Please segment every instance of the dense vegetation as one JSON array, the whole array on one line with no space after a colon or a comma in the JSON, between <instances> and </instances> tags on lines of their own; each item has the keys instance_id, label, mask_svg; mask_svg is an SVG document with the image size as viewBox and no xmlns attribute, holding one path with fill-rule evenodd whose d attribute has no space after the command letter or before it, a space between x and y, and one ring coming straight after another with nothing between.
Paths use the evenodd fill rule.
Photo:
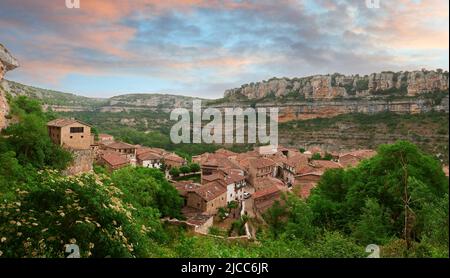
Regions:
<instances>
[{"instance_id":1,"label":"dense vegetation","mask_svg":"<svg viewBox=\"0 0 450 278\"><path fill-rule=\"evenodd\" d=\"M400 141L391 145L382 145L378 150L378 155L361 163L358 167L347 169L334 169L326 172L306 203L292 196L287 197L284 204L278 204L270 209L266 217L270 226L271 234L276 238L288 238L308 242L315 241L317 235L321 231L338 232L352 239L356 244L365 245L374 243L382 246L383 256L414 257L442 256L448 258L448 179L444 174L438 161L434 158L421 152L416 146L408 142Z\"/></svg>"},{"instance_id":2,"label":"dense vegetation","mask_svg":"<svg viewBox=\"0 0 450 278\"><path fill-rule=\"evenodd\" d=\"M53 117L52 113L44 113L36 102L23 98L11 100L12 118L18 121L9 127L0 138L0 257L65 257L65 244L77 243L82 257L310 257L365 257L365 246L369 243L380 244L384 257L448 257L448 180L442 172L440 162L420 151L415 145L405 142L380 146L378 155L352 169L327 171L307 202L290 193L265 214L266 224L258 226L257 241L229 241L225 239L194 235L182 229L163 223L162 217L180 217L182 202L177 192L165 179L163 174L155 169L125 168L108 175L99 168L95 173L72 177L61 176L60 172L70 161L70 154L49 142L45 132L45 122ZM235 228L242 229L242 223L237 223Z\"/></svg>"}]
</instances>

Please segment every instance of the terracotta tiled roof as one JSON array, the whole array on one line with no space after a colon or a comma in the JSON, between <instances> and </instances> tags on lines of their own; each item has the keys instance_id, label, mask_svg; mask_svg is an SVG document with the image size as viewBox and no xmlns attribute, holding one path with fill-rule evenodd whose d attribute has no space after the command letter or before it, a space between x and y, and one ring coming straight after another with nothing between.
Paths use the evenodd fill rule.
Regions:
<instances>
[{"instance_id":1,"label":"terracotta tiled roof","mask_svg":"<svg viewBox=\"0 0 450 278\"><path fill-rule=\"evenodd\" d=\"M51 121L47 123L47 126L59 127L63 127L71 124L78 123L83 125L90 126L90 125L85 123L78 120L72 119L59 118Z\"/></svg>"},{"instance_id":2,"label":"terracotta tiled roof","mask_svg":"<svg viewBox=\"0 0 450 278\"><path fill-rule=\"evenodd\" d=\"M227 184L239 182L243 180L245 180L245 176L236 174L231 174L225 177L225 181Z\"/></svg>"},{"instance_id":3,"label":"terracotta tiled roof","mask_svg":"<svg viewBox=\"0 0 450 278\"><path fill-rule=\"evenodd\" d=\"M237 163L232 160L226 156L221 154L210 154L206 160L200 165L203 167L216 167L222 169L242 169L242 167Z\"/></svg>"},{"instance_id":4,"label":"terracotta tiled roof","mask_svg":"<svg viewBox=\"0 0 450 278\"><path fill-rule=\"evenodd\" d=\"M204 175L203 174L202 179L208 182L214 181L216 180L220 180L224 179L224 176L221 174L218 173L209 175Z\"/></svg>"},{"instance_id":5,"label":"terracotta tiled roof","mask_svg":"<svg viewBox=\"0 0 450 278\"><path fill-rule=\"evenodd\" d=\"M106 152L101 155L101 159L107 163L108 164L114 167L115 166L119 166L124 164L128 164L128 160L125 157L113 152Z\"/></svg>"},{"instance_id":6,"label":"terracotta tiled roof","mask_svg":"<svg viewBox=\"0 0 450 278\"><path fill-rule=\"evenodd\" d=\"M287 165L294 168L296 172L299 172L304 166L308 165L308 157L305 155L299 153L299 154L296 155L288 158L285 163Z\"/></svg>"},{"instance_id":7,"label":"terracotta tiled roof","mask_svg":"<svg viewBox=\"0 0 450 278\"><path fill-rule=\"evenodd\" d=\"M162 157L164 157L164 160L168 161L172 161L181 163L185 163L185 160L181 157L173 153L171 153Z\"/></svg>"},{"instance_id":8,"label":"terracotta tiled roof","mask_svg":"<svg viewBox=\"0 0 450 278\"><path fill-rule=\"evenodd\" d=\"M155 153L151 152L145 152L147 153L140 154L137 158L142 161L147 160L158 160L162 159L162 156L159 155Z\"/></svg>"},{"instance_id":9,"label":"terracotta tiled roof","mask_svg":"<svg viewBox=\"0 0 450 278\"><path fill-rule=\"evenodd\" d=\"M238 154L236 153L226 149L221 148L221 149L216 150L215 153L217 154L221 154L227 157L234 156L235 156Z\"/></svg>"},{"instance_id":10,"label":"terracotta tiled roof","mask_svg":"<svg viewBox=\"0 0 450 278\"><path fill-rule=\"evenodd\" d=\"M274 194L281 191L278 186L274 185L257 191L253 194L253 199L257 199L263 197Z\"/></svg>"},{"instance_id":11,"label":"terracotta tiled roof","mask_svg":"<svg viewBox=\"0 0 450 278\"><path fill-rule=\"evenodd\" d=\"M377 154L377 152L373 150L367 149L363 150L358 150L341 154L340 157L346 156L348 155L356 157L360 159L366 159L371 157Z\"/></svg>"},{"instance_id":12,"label":"terracotta tiled roof","mask_svg":"<svg viewBox=\"0 0 450 278\"><path fill-rule=\"evenodd\" d=\"M213 181L204 185L195 191L201 198L207 201L209 201L213 200L226 192L226 188L223 186L217 181Z\"/></svg>"},{"instance_id":13,"label":"terracotta tiled roof","mask_svg":"<svg viewBox=\"0 0 450 278\"><path fill-rule=\"evenodd\" d=\"M339 163L333 161L323 160L315 160L311 162L312 166L318 168L329 169L333 169L342 168L342 165Z\"/></svg>"},{"instance_id":14,"label":"terracotta tiled roof","mask_svg":"<svg viewBox=\"0 0 450 278\"><path fill-rule=\"evenodd\" d=\"M258 159L253 159L249 161L250 168L251 167L258 169L273 166L275 165L275 162L273 160L266 158L256 158Z\"/></svg>"},{"instance_id":15,"label":"terracotta tiled roof","mask_svg":"<svg viewBox=\"0 0 450 278\"><path fill-rule=\"evenodd\" d=\"M117 149L136 149L136 147L135 146L124 142L119 141L107 145L108 148Z\"/></svg>"},{"instance_id":16,"label":"terracotta tiled roof","mask_svg":"<svg viewBox=\"0 0 450 278\"><path fill-rule=\"evenodd\" d=\"M274 186L278 186L280 188L284 187L284 183L280 180L272 177L265 177L261 178L257 178L254 183L254 185L253 185L256 191L260 190Z\"/></svg>"},{"instance_id":17,"label":"terracotta tiled roof","mask_svg":"<svg viewBox=\"0 0 450 278\"><path fill-rule=\"evenodd\" d=\"M178 181L173 183L180 195L184 196L188 193L186 192L192 192L200 188L201 186L200 184L194 183L190 181Z\"/></svg>"}]
</instances>

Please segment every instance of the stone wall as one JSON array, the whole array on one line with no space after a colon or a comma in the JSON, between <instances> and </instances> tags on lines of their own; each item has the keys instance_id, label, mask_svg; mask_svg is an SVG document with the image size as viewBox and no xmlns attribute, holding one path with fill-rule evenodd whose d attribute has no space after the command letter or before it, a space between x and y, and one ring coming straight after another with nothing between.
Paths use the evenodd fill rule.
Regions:
<instances>
[{"instance_id":1,"label":"stone wall","mask_svg":"<svg viewBox=\"0 0 450 278\"><path fill-rule=\"evenodd\" d=\"M92 150L71 150L71 152L73 156L73 161L71 165L65 170L63 172L64 175L74 175L91 172L93 169L94 155Z\"/></svg>"}]
</instances>

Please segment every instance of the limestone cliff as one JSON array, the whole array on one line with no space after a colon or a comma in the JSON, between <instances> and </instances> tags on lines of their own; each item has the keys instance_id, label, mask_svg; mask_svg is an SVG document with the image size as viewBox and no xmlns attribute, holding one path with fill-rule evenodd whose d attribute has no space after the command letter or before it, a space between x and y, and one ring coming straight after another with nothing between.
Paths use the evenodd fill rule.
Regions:
<instances>
[{"instance_id":1,"label":"limestone cliff","mask_svg":"<svg viewBox=\"0 0 450 278\"><path fill-rule=\"evenodd\" d=\"M0 46L0 83L3 79L6 72L14 69L18 67L19 65L17 61L1 43ZM7 120L6 116L8 115L9 111L9 106L6 98L6 94L3 89L1 83L0 84L0 130L7 126Z\"/></svg>"},{"instance_id":2,"label":"limestone cliff","mask_svg":"<svg viewBox=\"0 0 450 278\"><path fill-rule=\"evenodd\" d=\"M449 88L449 73L439 69L435 71L428 71L424 69L420 71L404 72L389 72L373 73L365 76L355 75L346 76L338 73L329 75L316 75L307 77L290 79L286 78L273 78L267 81L247 84L241 86L241 87L225 91L225 98L242 97L249 99L278 98L289 98L301 100L324 100L348 98L368 98L391 95L415 96L424 93L428 93L438 91L447 91Z\"/></svg>"}]
</instances>

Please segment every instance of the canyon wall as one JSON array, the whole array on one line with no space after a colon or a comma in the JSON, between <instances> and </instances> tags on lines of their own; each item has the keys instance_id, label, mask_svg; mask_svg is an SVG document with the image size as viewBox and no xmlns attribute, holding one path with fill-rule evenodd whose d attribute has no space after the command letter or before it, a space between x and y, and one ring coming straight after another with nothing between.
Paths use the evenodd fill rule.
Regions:
<instances>
[{"instance_id":1,"label":"canyon wall","mask_svg":"<svg viewBox=\"0 0 450 278\"><path fill-rule=\"evenodd\" d=\"M355 75L348 76L336 73L329 75L317 75L299 78L273 78L267 81L252 83L243 85L239 88L227 90L224 94L225 98L242 97L249 99L260 99L270 97L278 98L283 97L294 98L308 100L326 100L338 98L352 98L356 97L365 98L377 97L381 95L392 94L410 96L437 91L448 91L449 87L449 73L439 69L435 71L429 71L424 69L420 71L390 72L373 73L365 76Z\"/></svg>"},{"instance_id":2,"label":"canyon wall","mask_svg":"<svg viewBox=\"0 0 450 278\"><path fill-rule=\"evenodd\" d=\"M14 69L18 67L19 65L17 61L1 43L0 45L0 82L2 81L4 76L6 72ZM8 102L6 98L6 91L5 93L3 87L4 86L0 85L0 130L6 127L8 123L7 115L9 114L9 107Z\"/></svg>"},{"instance_id":3,"label":"canyon wall","mask_svg":"<svg viewBox=\"0 0 450 278\"><path fill-rule=\"evenodd\" d=\"M381 112L392 112L400 114L412 114L423 113L432 111L449 112L449 96L443 94L440 99L436 99L423 97L408 98L395 100L383 99L348 99L321 101L306 102L294 101L282 103L274 101L260 102L254 104L254 108L266 108L275 107L279 108L279 122L286 122L296 120L304 120L318 118L328 118L343 114L354 113L374 114ZM223 104L211 105L224 111L224 108L242 107L250 105L237 102L228 102Z\"/></svg>"}]
</instances>

